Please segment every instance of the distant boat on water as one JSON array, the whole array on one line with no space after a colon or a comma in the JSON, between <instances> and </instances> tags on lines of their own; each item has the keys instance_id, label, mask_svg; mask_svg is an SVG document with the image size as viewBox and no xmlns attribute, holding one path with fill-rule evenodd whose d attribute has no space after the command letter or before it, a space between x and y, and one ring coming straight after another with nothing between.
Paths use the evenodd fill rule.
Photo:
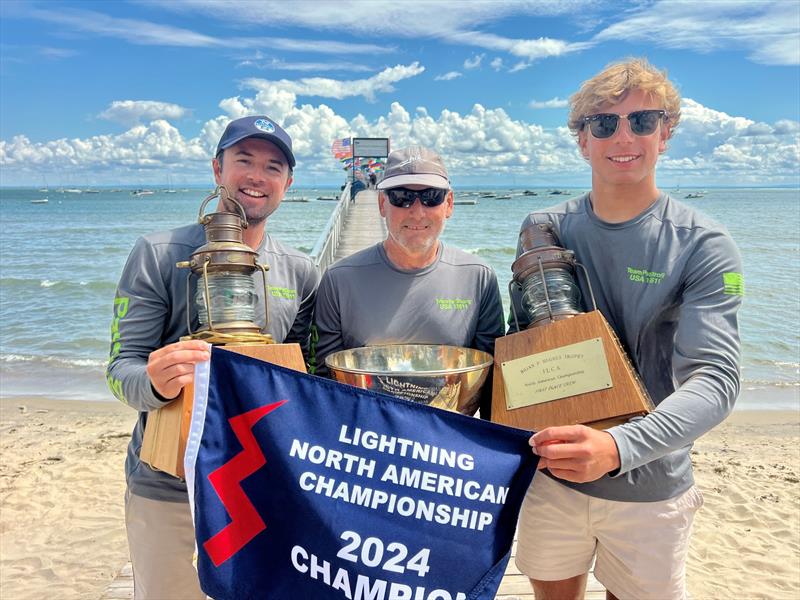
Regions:
<instances>
[{"instance_id":1,"label":"distant boat on water","mask_svg":"<svg viewBox=\"0 0 800 600\"><path fill-rule=\"evenodd\" d=\"M171 175L168 175L168 188L161 191L164 193L170 194L174 194L177 193L177 190L173 189Z\"/></svg>"},{"instance_id":2,"label":"distant boat on water","mask_svg":"<svg viewBox=\"0 0 800 600\"><path fill-rule=\"evenodd\" d=\"M64 193L68 193L79 194L83 193L83 190L76 188L66 188L62 190L60 190Z\"/></svg>"},{"instance_id":3,"label":"distant boat on water","mask_svg":"<svg viewBox=\"0 0 800 600\"><path fill-rule=\"evenodd\" d=\"M317 197L318 202L319 201L338 201L339 199L338 197L334 196L321 196Z\"/></svg>"},{"instance_id":4,"label":"distant boat on water","mask_svg":"<svg viewBox=\"0 0 800 600\"><path fill-rule=\"evenodd\" d=\"M155 192L151 190L145 189L139 189L131 191L131 195L136 196L153 195Z\"/></svg>"},{"instance_id":5,"label":"distant boat on water","mask_svg":"<svg viewBox=\"0 0 800 600\"><path fill-rule=\"evenodd\" d=\"M684 196L685 199L691 199L700 198L704 197L704 193L700 192L696 192L694 193L689 193Z\"/></svg>"},{"instance_id":6,"label":"distant boat on water","mask_svg":"<svg viewBox=\"0 0 800 600\"><path fill-rule=\"evenodd\" d=\"M523 193L524 196L536 196L538 195L536 191L529 190L525 190Z\"/></svg>"},{"instance_id":7,"label":"distant boat on water","mask_svg":"<svg viewBox=\"0 0 800 600\"><path fill-rule=\"evenodd\" d=\"M41 198L39 199L34 199L29 201L33 204L45 204L49 202L48 198Z\"/></svg>"}]
</instances>

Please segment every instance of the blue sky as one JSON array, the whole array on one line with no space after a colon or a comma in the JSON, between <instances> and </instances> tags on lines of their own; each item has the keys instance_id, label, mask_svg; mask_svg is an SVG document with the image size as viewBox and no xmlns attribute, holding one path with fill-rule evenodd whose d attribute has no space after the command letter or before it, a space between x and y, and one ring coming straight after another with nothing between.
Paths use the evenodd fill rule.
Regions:
<instances>
[{"instance_id":1,"label":"blue sky","mask_svg":"<svg viewBox=\"0 0 800 600\"><path fill-rule=\"evenodd\" d=\"M683 96L682 123L659 167L660 185L800 185L800 2L793 0L749 2L722 0L605 2L600 0L359 2L228 0L47 2L2 0L0 8L0 185L13 185L141 185L165 183L168 177L181 184L209 184L211 152L228 119L262 112L285 124L294 140L298 161L296 185L339 184L344 174L329 152L332 139L345 136L390 137L394 148L416 142L436 148L444 155L456 185L588 185L590 174L566 128L567 100L583 81L612 61L641 55L668 72Z\"/></svg>"}]
</instances>

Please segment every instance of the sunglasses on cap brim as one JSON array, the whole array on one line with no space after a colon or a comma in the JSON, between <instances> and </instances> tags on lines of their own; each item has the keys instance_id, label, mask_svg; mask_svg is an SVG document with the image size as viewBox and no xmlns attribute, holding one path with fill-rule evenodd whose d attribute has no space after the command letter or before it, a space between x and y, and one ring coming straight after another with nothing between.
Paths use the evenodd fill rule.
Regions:
<instances>
[{"instance_id":1,"label":"sunglasses on cap brim","mask_svg":"<svg viewBox=\"0 0 800 600\"><path fill-rule=\"evenodd\" d=\"M646 136L654 133L661 119L669 118L665 110L642 110L632 112L627 115L619 115L611 113L602 113L583 117L582 122L589 125L589 129L593 137L600 139L605 139L614 135L618 129L620 120L624 117L628 120L632 133L638 136Z\"/></svg>"},{"instance_id":2,"label":"sunglasses on cap brim","mask_svg":"<svg viewBox=\"0 0 800 600\"><path fill-rule=\"evenodd\" d=\"M436 188L428 188L420 190L412 190L407 188L400 187L384 190L385 195L392 206L403 208L408 208L413 205L414 201L418 198L424 207L433 207L441 205L447 196L449 190Z\"/></svg>"}]
</instances>

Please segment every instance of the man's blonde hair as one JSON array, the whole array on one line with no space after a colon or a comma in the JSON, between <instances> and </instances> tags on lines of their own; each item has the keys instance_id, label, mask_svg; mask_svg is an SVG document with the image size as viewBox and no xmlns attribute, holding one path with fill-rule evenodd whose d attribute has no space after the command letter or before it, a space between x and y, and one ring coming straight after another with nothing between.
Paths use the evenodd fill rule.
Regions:
<instances>
[{"instance_id":1,"label":"man's blonde hair","mask_svg":"<svg viewBox=\"0 0 800 600\"><path fill-rule=\"evenodd\" d=\"M568 120L568 126L575 136L584 128L583 117L598 113L603 104L616 104L622 102L630 91L638 89L647 93L660 102L667 115L665 122L669 128L670 137L678 125L680 118L680 95L675 87L668 79L666 71L660 71L643 58L632 58L619 62L610 64L601 72L583 83L579 91L570 97L570 105L571 109Z\"/></svg>"}]
</instances>

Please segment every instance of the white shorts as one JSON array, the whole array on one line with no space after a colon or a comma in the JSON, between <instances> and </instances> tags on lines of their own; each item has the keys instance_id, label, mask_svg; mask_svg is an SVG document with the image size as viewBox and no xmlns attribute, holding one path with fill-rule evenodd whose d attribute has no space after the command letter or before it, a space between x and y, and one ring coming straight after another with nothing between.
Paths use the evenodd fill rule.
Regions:
<instances>
[{"instance_id":1,"label":"white shorts","mask_svg":"<svg viewBox=\"0 0 800 600\"><path fill-rule=\"evenodd\" d=\"M134 579L134 600L205 600L206 596L200 588L197 572L193 564L195 546L194 531L188 502L170 502L156 501L132 494L127 489L125 501L126 526Z\"/></svg>"},{"instance_id":2,"label":"white shorts","mask_svg":"<svg viewBox=\"0 0 800 600\"><path fill-rule=\"evenodd\" d=\"M524 500L520 515L516 563L519 570L531 579L546 581L563 580L588 572L596 555L594 575L617 598L672 600L683 600L687 597L685 586L685 563L694 515L703 503L702 496L695 486L675 498L657 502L618 502L591 497L559 483L542 472L537 472Z\"/></svg>"}]
</instances>

